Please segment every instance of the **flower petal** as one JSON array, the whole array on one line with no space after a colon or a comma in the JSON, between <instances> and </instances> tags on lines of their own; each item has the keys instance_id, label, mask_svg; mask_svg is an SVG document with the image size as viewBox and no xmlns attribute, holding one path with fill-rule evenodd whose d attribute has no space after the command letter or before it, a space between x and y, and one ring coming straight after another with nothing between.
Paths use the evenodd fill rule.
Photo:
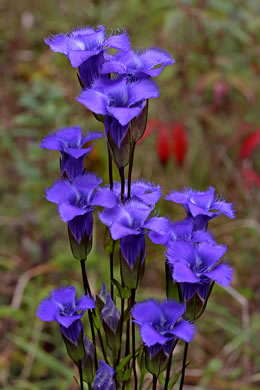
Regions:
<instances>
[{"instance_id":1,"label":"flower petal","mask_svg":"<svg viewBox=\"0 0 260 390\"><path fill-rule=\"evenodd\" d=\"M88 90L83 90L79 96L75 99L84 105L91 111L97 114L105 115L107 114L106 103L106 97L102 92L94 90L95 89L86 89Z\"/></svg>"},{"instance_id":2,"label":"flower petal","mask_svg":"<svg viewBox=\"0 0 260 390\"><path fill-rule=\"evenodd\" d=\"M108 188L101 188L103 189L99 189L95 194L93 199L91 203L93 205L104 207L111 208L115 207L117 203L117 198L113 191Z\"/></svg>"},{"instance_id":3,"label":"flower petal","mask_svg":"<svg viewBox=\"0 0 260 390\"><path fill-rule=\"evenodd\" d=\"M235 211L234 207L232 203L228 203L224 201L216 201L212 204L211 208L214 209L218 210L220 213L224 214L228 217L232 219L235 217Z\"/></svg>"},{"instance_id":4,"label":"flower petal","mask_svg":"<svg viewBox=\"0 0 260 390\"><path fill-rule=\"evenodd\" d=\"M219 284L224 287L226 287L230 285L232 279L233 271L231 267L228 265L223 263L218 265L214 268L214 269L204 274L206 275L206 276L215 281Z\"/></svg>"},{"instance_id":5,"label":"flower petal","mask_svg":"<svg viewBox=\"0 0 260 390\"><path fill-rule=\"evenodd\" d=\"M163 217L153 217L149 219L144 223L144 227L147 229L149 229L154 232L161 234L167 234L169 230L169 221L167 218Z\"/></svg>"},{"instance_id":6,"label":"flower petal","mask_svg":"<svg viewBox=\"0 0 260 390\"><path fill-rule=\"evenodd\" d=\"M46 199L51 202L58 204L65 202L72 201L76 199L76 195L72 185L71 184L68 180L58 180L53 186L48 189L47 187L46 190Z\"/></svg>"},{"instance_id":7,"label":"flower petal","mask_svg":"<svg viewBox=\"0 0 260 390\"><path fill-rule=\"evenodd\" d=\"M86 310L95 308L96 306L94 299L90 296L88 295L86 295L82 297L76 302L75 312L83 310Z\"/></svg>"},{"instance_id":8,"label":"flower petal","mask_svg":"<svg viewBox=\"0 0 260 390\"><path fill-rule=\"evenodd\" d=\"M63 54L67 55L68 51L67 47L69 38L66 34L57 34L59 35L54 35L48 38L45 38L44 41L47 45L49 45L51 50L55 52L63 53Z\"/></svg>"},{"instance_id":9,"label":"flower petal","mask_svg":"<svg viewBox=\"0 0 260 390\"><path fill-rule=\"evenodd\" d=\"M140 233L140 231L135 230L137 229L129 228L124 226L120 223L118 222L114 222L110 228L111 235L113 239L114 240L131 235L139 235Z\"/></svg>"},{"instance_id":10,"label":"flower petal","mask_svg":"<svg viewBox=\"0 0 260 390\"><path fill-rule=\"evenodd\" d=\"M152 325L148 323L144 323L141 327L140 329L140 333L143 341L146 346L150 347L156 344L160 344L161 345L165 344L168 340L169 339L165 337L160 334Z\"/></svg>"},{"instance_id":11,"label":"flower petal","mask_svg":"<svg viewBox=\"0 0 260 390\"><path fill-rule=\"evenodd\" d=\"M160 303L158 302L154 299L149 300L138 303L136 303L132 310L132 316L135 322L140 326L147 322L152 324L155 325L160 323L160 321L162 313Z\"/></svg>"},{"instance_id":12,"label":"flower petal","mask_svg":"<svg viewBox=\"0 0 260 390\"><path fill-rule=\"evenodd\" d=\"M56 321L56 314L60 309L60 305L50 297L43 299L39 305L37 310L37 314L36 315L43 321Z\"/></svg>"},{"instance_id":13,"label":"flower petal","mask_svg":"<svg viewBox=\"0 0 260 390\"><path fill-rule=\"evenodd\" d=\"M144 234L140 234L138 235L127 235L126 237L122 237L120 240L120 247L122 254L127 262L131 270L132 270L137 260L138 256L142 255L141 263L142 262L144 261L145 253L145 236Z\"/></svg>"},{"instance_id":14,"label":"flower petal","mask_svg":"<svg viewBox=\"0 0 260 390\"><path fill-rule=\"evenodd\" d=\"M160 94L159 89L155 82L151 80L147 79L143 79L136 82L130 84L128 90L129 96L128 105L131 105L146 99L155 98L159 97Z\"/></svg>"},{"instance_id":15,"label":"flower petal","mask_svg":"<svg viewBox=\"0 0 260 390\"><path fill-rule=\"evenodd\" d=\"M176 262L178 261L174 262L174 266L172 274L173 279L178 282L194 283L198 283L200 280L193 272L189 266L186 263L182 262Z\"/></svg>"},{"instance_id":16,"label":"flower petal","mask_svg":"<svg viewBox=\"0 0 260 390\"><path fill-rule=\"evenodd\" d=\"M227 249L227 247L223 245L214 245L207 242L201 242L197 247L197 253L203 264L209 270L218 262L225 253Z\"/></svg>"},{"instance_id":17,"label":"flower petal","mask_svg":"<svg viewBox=\"0 0 260 390\"><path fill-rule=\"evenodd\" d=\"M80 320L82 316L82 314L79 314L71 316L67 316L61 315L58 311L56 314L56 320L58 323L66 328L69 328L76 320Z\"/></svg>"},{"instance_id":18,"label":"flower petal","mask_svg":"<svg viewBox=\"0 0 260 390\"><path fill-rule=\"evenodd\" d=\"M58 207L60 218L65 222L71 221L73 219L78 216L86 214L87 210L83 209L80 208L69 203L60 203Z\"/></svg>"},{"instance_id":19,"label":"flower petal","mask_svg":"<svg viewBox=\"0 0 260 390\"><path fill-rule=\"evenodd\" d=\"M126 51L130 49L131 45L129 36L126 31L123 31L123 32L119 34L119 33L115 35L111 35L105 40L104 45L105 46L119 50L121 50Z\"/></svg>"},{"instance_id":20,"label":"flower petal","mask_svg":"<svg viewBox=\"0 0 260 390\"><path fill-rule=\"evenodd\" d=\"M119 107L107 106L107 111L109 114L110 115L117 119L119 123L123 126L124 126L128 125L130 121L134 118L139 115L142 109L141 107Z\"/></svg>"},{"instance_id":21,"label":"flower petal","mask_svg":"<svg viewBox=\"0 0 260 390\"><path fill-rule=\"evenodd\" d=\"M196 331L196 327L192 324L189 322L185 320L182 320L178 322L172 331L172 335L173 334L177 337L189 343L191 341L192 341L194 335Z\"/></svg>"},{"instance_id":22,"label":"flower petal","mask_svg":"<svg viewBox=\"0 0 260 390\"><path fill-rule=\"evenodd\" d=\"M73 307L75 303L75 300L76 290L74 286L67 286L69 287L64 287L57 289L53 290L50 295L53 300L57 303L63 306L63 307L68 306Z\"/></svg>"},{"instance_id":23,"label":"flower petal","mask_svg":"<svg viewBox=\"0 0 260 390\"><path fill-rule=\"evenodd\" d=\"M175 300L167 300L163 302L162 302L160 306L163 314L166 320L173 325L182 317L185 312L186 308L186 305L175 301Z\"/></svg>"}]
</instances>

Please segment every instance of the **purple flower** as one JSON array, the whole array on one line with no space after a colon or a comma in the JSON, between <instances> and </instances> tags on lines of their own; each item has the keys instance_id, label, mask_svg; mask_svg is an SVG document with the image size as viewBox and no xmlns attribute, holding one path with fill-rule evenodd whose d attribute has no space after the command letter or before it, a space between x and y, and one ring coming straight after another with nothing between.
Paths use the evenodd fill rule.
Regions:
<instances>
[{"instance_id":1,"label":"purple flower","mask_svg":"<svg viewBox=\"0 0 260 390\"><path fill-rule=\"evenodd\" d=\"M156 48L151 49L143 50L130 50L124 53L119 53L109 58L102 64L100 72L104 74L115 73L121 75L127 75L131 80L135 80L143 78L153 77L157 77L166 66L174 63L175 62L167 52Z\"/></svg>"},{"instance_id":2,"label":"purple flower","mask_svg":"<svg viewBox=\"0 0 260 390\"><path fill-rule=\"evenodd\" d=\"M84 105L91 111L97 114L105 116L105 129L107 137L111 136L115 143L119 147L122 140L128 129L131 120L139 115L142 111L146 103L146 99L159 97L159 89L153 81L146 79L141 80L131 83L124 78L120 77L117 79L110 79L105 76L94 81L91 88L82 91L77 100Z\"/></svg>"},{"instance_id":3,"label":"purple flower","mask_svg":"<svg viewBox=\"0 0 260 390\"><path fill-rule=\"evenodd\" d=\"M110 366L104 362L105 361L100 360L99 365L94 382L93 390L116 390L116 384L114 379L115 369Z\"/></svg>"},{"instance_id":4,"label":"purple flower","mask_svg":"<svg viewBox=\"0 0 260 390\"><path fill-rule=\"evenodd\" d=\"M145 204L148 206L154 206L159 200L161 196L161 190L160 185L156 185L147 181L141 179L137 181L131 183L131 199L136 200ZM113 187L113 192L117 199L117 204L121 203L121 183L114 180ZM125 192L124 196L126 202L127 200L128 190L127 186L128 182L126 179L125 184Z\"/></svg>"},{"instance_id":5,"label":"purple flower","mask_svg":"<svg viewBox=\"0 0 260 390\"><path fill-rule=\"evenodd\" d=\"M173 191L167 195L165 199L177 203L182 204L186 210L187 216L194 219L194 230L206 230L209 220L219 215L224 214L230 218L233 219L235 215L234 208L232 204L227 202L220 197L220 198L215 195L215 190L213 187L209 187L207 191L203 192L197 191L192 189L186 188L181 192L177 191Z\"/></svg>"},{"instance_id":6,"label":"purple flower","mask_svg":"<svg viewBox=\"0 0 260 390\"><path fill-rule=\"evenodd\" d=\"M86 174L75 177L72 182L62 179L57 181L50 189L46 189L46 197L48 201L58 204L58 208L61 219L65 222L68 222L68 227L79 244L85 232L90 239L91 239L93 227L93 210L94 206L112 207L115 205L116 201L115 195L108 189L100 191L96 191L102 180L92 173L88 173Z\"/></svg>"},{"instance_id":7,"label":"purple flower","mask_svg":"<svg viewBox=\"0 0 260 390\"><path fill-rule=\"evenodd\" d=\"M81 319L86 310L95 308L95 301L88 295L84 296L77 300L76 299L76 291L74 286L70 286L53 290L48 297L42 300L37 309L37 316L43 321L55 321L59 323L62 334L70 341L75 344L77 344L78 339L83 328L82 327Z\"/></svg>"},{"instance_id":8,"label":"purple flower","mask_svg":"<svg viewBox=\"0 0 260 390\"><path fill-rule=\"evenodd\" d=\"M226 246L219 245L215 245L205 242L195 245L190 242L180 241L170 242L169 244L166 256L172 272L172 278L177 282L181 283L182 291L184 299L187 301L193 297L197 293L204 301L207 296L210 286L212 280L225 287L231 283L232 275L232 268L223 262L218 263L221 258L226 252Z\"/></svg>"},{"instance_id":9,"label":"purple flower","mask_svg":"<svg viewBox=\"0 0 260 390\"><path fill-rule=\"evenodd\" d=\"M165 218L156 216L149 218L153 208L135 200L130 200L125 204L118 205L113 208L104 210L102 213L99 213L99 218L105 225L109 226L111 235L114 240L120 239L120 246L121 252L125 259L131 270L133 268L139 255L142 256L141 262L143 262L145 257L145 236L146 232L151 231L159 233L167 232L168 222Z\"/></svg>"},{"instance_id":10,"label":"purple flower","mask_svg":"<svg viewBox=\"0 0 260 390\"><path fill-rule=\"evenodd\" d=\"M169 226L167 234L160 234L152 232L149 233L149 237L154 243L161 244L167 246L170 242L175 241L187 241L197 243L195 242L200 242L207 241L205 242L216 243L211 233L207 231L197 230L194 231L194 223L192 219L186 219L175 223L169 220Z\"/></svg>"},{"instance_id":11,"label":"purple flower","mask_svg":"<svg viewBox=\"0 0 260 390\"><path fill-rule=\"evenodd\" d=\"M195 332L195 328L193 324L181 318L185 312L186 308L185 304L178 303L173 300L167 300L160 302L153 299L138 303L137 303L132 310L133 321L137 323L140 328L140 332L143 342L148 348L151 357L162 349L168 354L170 353L173 345L173 341L177 338L181 338L187 342L191 341Z\"/></svg>"},{"instance_id":12,"label":"purple flower","mask_svg":"<svg viewBox=\"0 0 260 390\"><path fill-rule=\"evenodd\" d=\"M52 51L65 54L69 59L73 67L75 68L79 67L79 73L86 87L89 87L94 79L99 76L99 68L104 61L105 50L111 48L119 50L129 50L130 46L130 42L128 34L124 31L120 33L106 37L106 28L100 25L95 28L89 27L78 28L70 33L66 34L61 34L55 35L45 40L45 43L49 45Z\"/></svg>"},{"instance_id":13,"label":"purple flower","mask_svg":"<svg viewBox=\"0 0 260 390\"><path fill-rule=\"evenodd\" d=\"M83 136L82 133L82 129L76 125L76 126L63 129L57 131L46 136L41 143L41 148L45 148L51 150L57 150L61 152L61 176L66 172L69 179L72 179L79 175L83 173L84 167L84 159L87 154L92 150L93 146L87 147L89 148L84 148L84 145L88 142L103 136L100 132L90 132Z\"/></svg>"}]
</instances>

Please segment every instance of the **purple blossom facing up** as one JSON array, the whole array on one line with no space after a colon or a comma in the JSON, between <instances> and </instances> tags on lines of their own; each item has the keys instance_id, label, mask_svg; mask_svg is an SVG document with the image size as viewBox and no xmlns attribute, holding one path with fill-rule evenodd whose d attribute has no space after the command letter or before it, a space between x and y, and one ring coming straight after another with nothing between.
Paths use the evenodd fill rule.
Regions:
<instances>
[{"instance_id":1,"label":"purple blossom facing up","mask_svg":"<svg viewBox=\"0 0 260 390\"><path fill-rule=\"evenodd\" d=\"M94 382L93 390L116 390L116 384L114 378L115 371L114 368L105 363L104 361L100 360L99 365Z\"/></svg>"},{"instance_id":2,"label":"purple blossom facing up","mask_svg":"<svg viewBox=\"0 0 260 390\"><path fill-rule=\"evenodd\" d=\"M178 191L173 191L164 198L173 202L178 203L183 205L186 211L188 218L194 218L194 230L206 230L209 220L224 213L228 217L232 219L234 218L235 214L234 208L232 204L227 202L220 197L215 195L215 190L213 187L209 187L207 191L203 192L197 191L189 188L185 188L182 192Z\"/></svg>"},{"instance_id":3,"label":"purple blossom facing up","mask_svg":"<svg viewBox=\"0 0 260 390\"><path fill-rule=\"evenodd\" d=\"M114 241L120 239L120 248L122 253L130 268L133 269L134 266L139 255L142 256L141 262L143 262L145 257L145 234L150 231L156 232L162 234L167 231L168 226L168 222L166 218L156 216L149 218L153 208L152 206L148 206L136 200L131 200L126 203L118 205L114 208L106 209L101 213L99 213L99 217L102 223L109 226L111 235Z\"/></svg>"},{"instance_id":4,"label":"purple blossom facing up","mask_svg":"<svg viewBox=\"0 0 260 390\"><path fill-rule=\"evenodd\" d=\"M37 316L43 321L55 321L59 323L62 334L70 341L75 344L77 344L80 334L83 329L81 319L86 310L95 308L95 301L88 295L83 296L77 300L75 287L71 286L53 290L48 297L42 300L37 309Z\"/></svg>"},{"instance_id":5,"label":"purple blossom facing up","mask_svg":"<svg viewBox=\"0 0 260 390\"><path fill-rule=\"evenodd\" d=\"M142 78L157 77L162 71L166 66L171 65L175 62L167 52L156 48L141 50L130 50L124 53L120 52L114 56L111 56L102 64L100 72L104 74L115 73L122 75L126 75L132 80L137 80Z\"/></svg>"},{"instance_id":6,"label":"purple blossom facing up","mask_svg":"<svg viewBox=\"0 0 260 390\"><path fill-rule=\"evenodd\" d=\"M79 68L80 76L86 87L89 87L95 78L99 77L99 69L105 59L105 53L107 49L126 50L126 51L130 49L130 42L128 34L125 31L121 32L119 31L107 37L105 26L98 25L96 28L92 27L80 27L67 34L60 34L52 36L49 38L45 39L45 43L49 45L52 51L64 54L69 58L72 67Z\"/></svg>"},{"instance_id":7,"label":"purple blossom facing up","mask_svg":"<svg viewBox=\"0 0 260 390\"><path fill-rule=\"evenodd\" d=\"M152 299L139 303L137 303L132 310L133 321L140 327L140 332L144 345L148 347L149 351L151 357L162 349L168 354L170 353L175 339L178 338L185 340L187 342L191 341L195 332L195 326L189 322L181 318L185 312L186 308L185 304L179 303L173 300L167 300L160 302Z\"/></svg>"},{"instance_id":8,"label":"purple blossom facing up","mask_svg":"<svg viewBox=\"0 0 260 390\"><path fill-rule=\"evenodd\" d=\"M149 233L149 237L154 243L161 244L167 246L170 242L175 241L187 241L195 243L197 242L201 242L205 241L213 244L215 241L211 233L207 231L201 230L194 230L194 222L191 218L176 222L168 221L169 225L167 234L160 234L152 232Z\"/></svg>"},{"instance_id":9,"label":"purple blossom facing up","mask_svg":"<svg viewBox=\"0 0 260 390\"><path fill-rule=\"evenodd\" d=\"M154 206L159 200L162 194L160 186L150 182L143 180L139 180L131 183L131 199L139 201L149 206ZM117 200L117 204L121 204L121 183L114 181L113 184L113 192L115 195ZM124 200L127 201L128 191L128 182L126 179L125 184L125 189ZM105 189L106 191L106 186Z\"/></svg>"},{"instance_id":10,"label":"purple blossom facing up","mask_svg":"<svg viewBox=\"0 0 260 390\"><path fill-rule=\"evenodd\" d=\"M146 103L146 99L159 97L159 90L155 83L151 80L145 79L130 83L126 78L120 77L117 79L110 79L105 76L94 81L91 88L83 90L77 99L81 103L87 107L91 111L97 114L105 116L105 130L107 138L110 134L116 145L119 147L132 119L140 115Z\"/></svg>"},{"instance_id":11,"label":"purple blossom facing up","mask_svg":"<svg viewBox=\"0 0 260 390\"><path fill-rule=\"evenodd\" d=\"M232 277L232 269L228 264L219 261L226 252L226 246L216 245L210 243L204 242L194 245L193 243L185 241L177 241L169 243L166 255L172 274L172 278L177 282L181 283L181 286L184 299L187 301L193 297L197 293L204 301L206 298L212 281L214 281L222 286L226 287L231 283Z\"/></svg>"},{"instance_id":12,"label":"purple blossom facing up","mask_svg":"<svg viewBox=\"0 0 260 390\"><path fill-rule=\"evenodd\" d=\"M93 145L85 149L84 146L87 142L103 137L102 133L98 132L90 132L83 135L81 127L76 125L74 126L59 130L47 135L42 141L40 147L45 148L51 150L57 150L61 152L61 164L60 162L61 175L66 173L69 179L73 179L77 176L83 173L84 167L84 159L87 154L93 149Z\"/></svg>"},{"instance_id":13,"label":"purple blossom facing up","mask_svg":"<svg viewBox=\"0 0 260 390\"><path fill-rule=\"evenodd\" d=\"M79 244L85 232L90 239L91 239L93 227L93 210L94 206L111 207L115 206L116 200L115 195L108 189L100 191L97 189L103 180L92 173L85 173L87 174L77 176L72 182L64 179L59 180L50 188L46 190L46 199L57 204L60 216L60 217L64 222L68 222L68 226L71 232Z\"/></svg>"}]
</instances>

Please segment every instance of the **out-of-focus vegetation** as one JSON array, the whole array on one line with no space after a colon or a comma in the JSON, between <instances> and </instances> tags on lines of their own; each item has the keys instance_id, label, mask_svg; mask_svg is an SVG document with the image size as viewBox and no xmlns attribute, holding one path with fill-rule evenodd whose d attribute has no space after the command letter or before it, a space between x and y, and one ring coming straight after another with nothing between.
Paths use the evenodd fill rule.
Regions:
<instances>
[{"instance_id":1,"label":"out-of-focus vegetation","mask_svg":"<svg viewBox=\"0 0 260 390\"><path fill-rule=\"evenodd\" d=\"M0 263L1 273L0 296L0 388L21 390L54 389L76 389L71 363L67 357L56 324L41 323L35 314L38 303L52 288L72 283L80 290L79 264L71 257L65 226L58 218L55 208L44 199L45 188L59 175L58 153L40 149L39 144L44 135L56 128L79 124L85 129L97 129L102 128L75 98L80 91L75 71L63 55L52 53L42 40L48 35L68 31L79 25L104 24L110 28L123 27L130 33L133 46L143 47L158 46L170 52L177 62L165 70L157 80L161 91L161 97L150 104L150 118L157 120L157 125L140 143L137 149L134 176L147 178L161 184L165 195L172 189L187 186L205 190L210 184L236 205L237 217L233 222L223 217L210 226L217 240L229 246L228 257L236 271L231 289L215 288L206 313L198 323L199 331L190 349L190 365L187 369L187 389L260 389L260 333L259 186L259 156L256 136L249 153L241 154L242 146L251 134L259 134L260 124L260 0L132 0L44 1L22 0L12 4L7 0L0 3L0 66L1 70L0 107L1 118L0 211L1 236ZM177 121L185 128L188 145L184 158L179 164L171 157L166 165L161 165L157 155L158 133L168 126L168 145L174 144L172 126ZM146 273L139 296L164 295L164 267L163 248L148 247ZM107 280L108 262L99 238L87 262L91 285L98 291L102 280ZM105 140L100 140L87 162L88 167L107 180ZM181 216L181 208L161 202L160 210L176 220ZM98 222L95 228L101 238L104 230Z\"/></svg>"}]
</instances>

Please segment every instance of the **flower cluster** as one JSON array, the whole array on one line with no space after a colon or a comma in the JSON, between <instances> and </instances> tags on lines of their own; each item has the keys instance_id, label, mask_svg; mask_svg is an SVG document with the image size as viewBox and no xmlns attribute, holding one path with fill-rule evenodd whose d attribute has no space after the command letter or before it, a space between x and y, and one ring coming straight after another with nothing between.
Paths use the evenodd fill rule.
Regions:
<instances>
[{"instance_id":1,"label":"flower cluster","mask_svg":"<svg viewBox=\"0 0 260 390\"><path fill-rule=\"evenodd\" d=\"M216 243L212 233L208 231L208 224L211 219L223 214L231 218L235 216L233 206L215 195L215 190L211 186L205 193L186 188L181 192L173 191L164 199L183 205L187 214L184 220L175 222L160 214L156 205L162 195L161 186L142 180L132 182L132 173L135 145L145 132L148 113L148 99L159 97L159 89L151 77L157 77L165 67L174 63L169 54L159 49L132 50L128 34L123 30L108 35L104 26L78 28L70 33L53 36L45 40L52 50L66 55L73 67L78 69L82 91L76 99L91 111L99 121L103 122L108 146L109 184L101 187L102 181L96 174L85 171L85 158L92 149L90 142L103 136L98 132L88 132L84 134L79 126L60 129L46 136L41 143L42 148L59 151L61 155L60 166L60 177L51 187L46 189L46 199L57 205L61 220L67 223L72 253L80 263L85 295L76 300L76 289L72 286L54 290L39 305L37 315L41 320L58 322L69 355L78 367L82 390L86 381L89 388L95 390L115 390L121 382L127 382L133 369L136 390L138 386L138 379L136 371L135 324L139 326L147 371L153 374L153 389L158 376L168 365L165 385L167 389L171 364L171 355L178 340L184 340L187 345L193 338L196 327L187 317L194 321L198 318L195 312L193 318L188 317L188 302L194 298L206 304L214 282L227 287L232 280L232 270L225 260L221 260L227 248ZM179 301L171 299L166 288L166 299L161 302L152 299L136 303L136 292L144 271L146 251L146 236L155 244L165 245L166 251L166 284L177 285ZM88 280L85 263L92 246L94 211L96 207L102 207L98 214L107 231L107 249L110 260L110 294L103 283L100 295L94 300ZM87 310L91 334L93 343L85 337L82 317ZM120 267L120 280L114 274L114 255L117 250ZM113 181L113 161L118 169L120 182ZM115 286L121 302L120 311L114 295ZM126 321L125 352L123 357L123 330ZM186 353L185 352L182 373L184 378ZM125 169L128 164L128 180L125 180ZM102 352L104 360L97 361Z\"/></svg>"}]
</instances>

